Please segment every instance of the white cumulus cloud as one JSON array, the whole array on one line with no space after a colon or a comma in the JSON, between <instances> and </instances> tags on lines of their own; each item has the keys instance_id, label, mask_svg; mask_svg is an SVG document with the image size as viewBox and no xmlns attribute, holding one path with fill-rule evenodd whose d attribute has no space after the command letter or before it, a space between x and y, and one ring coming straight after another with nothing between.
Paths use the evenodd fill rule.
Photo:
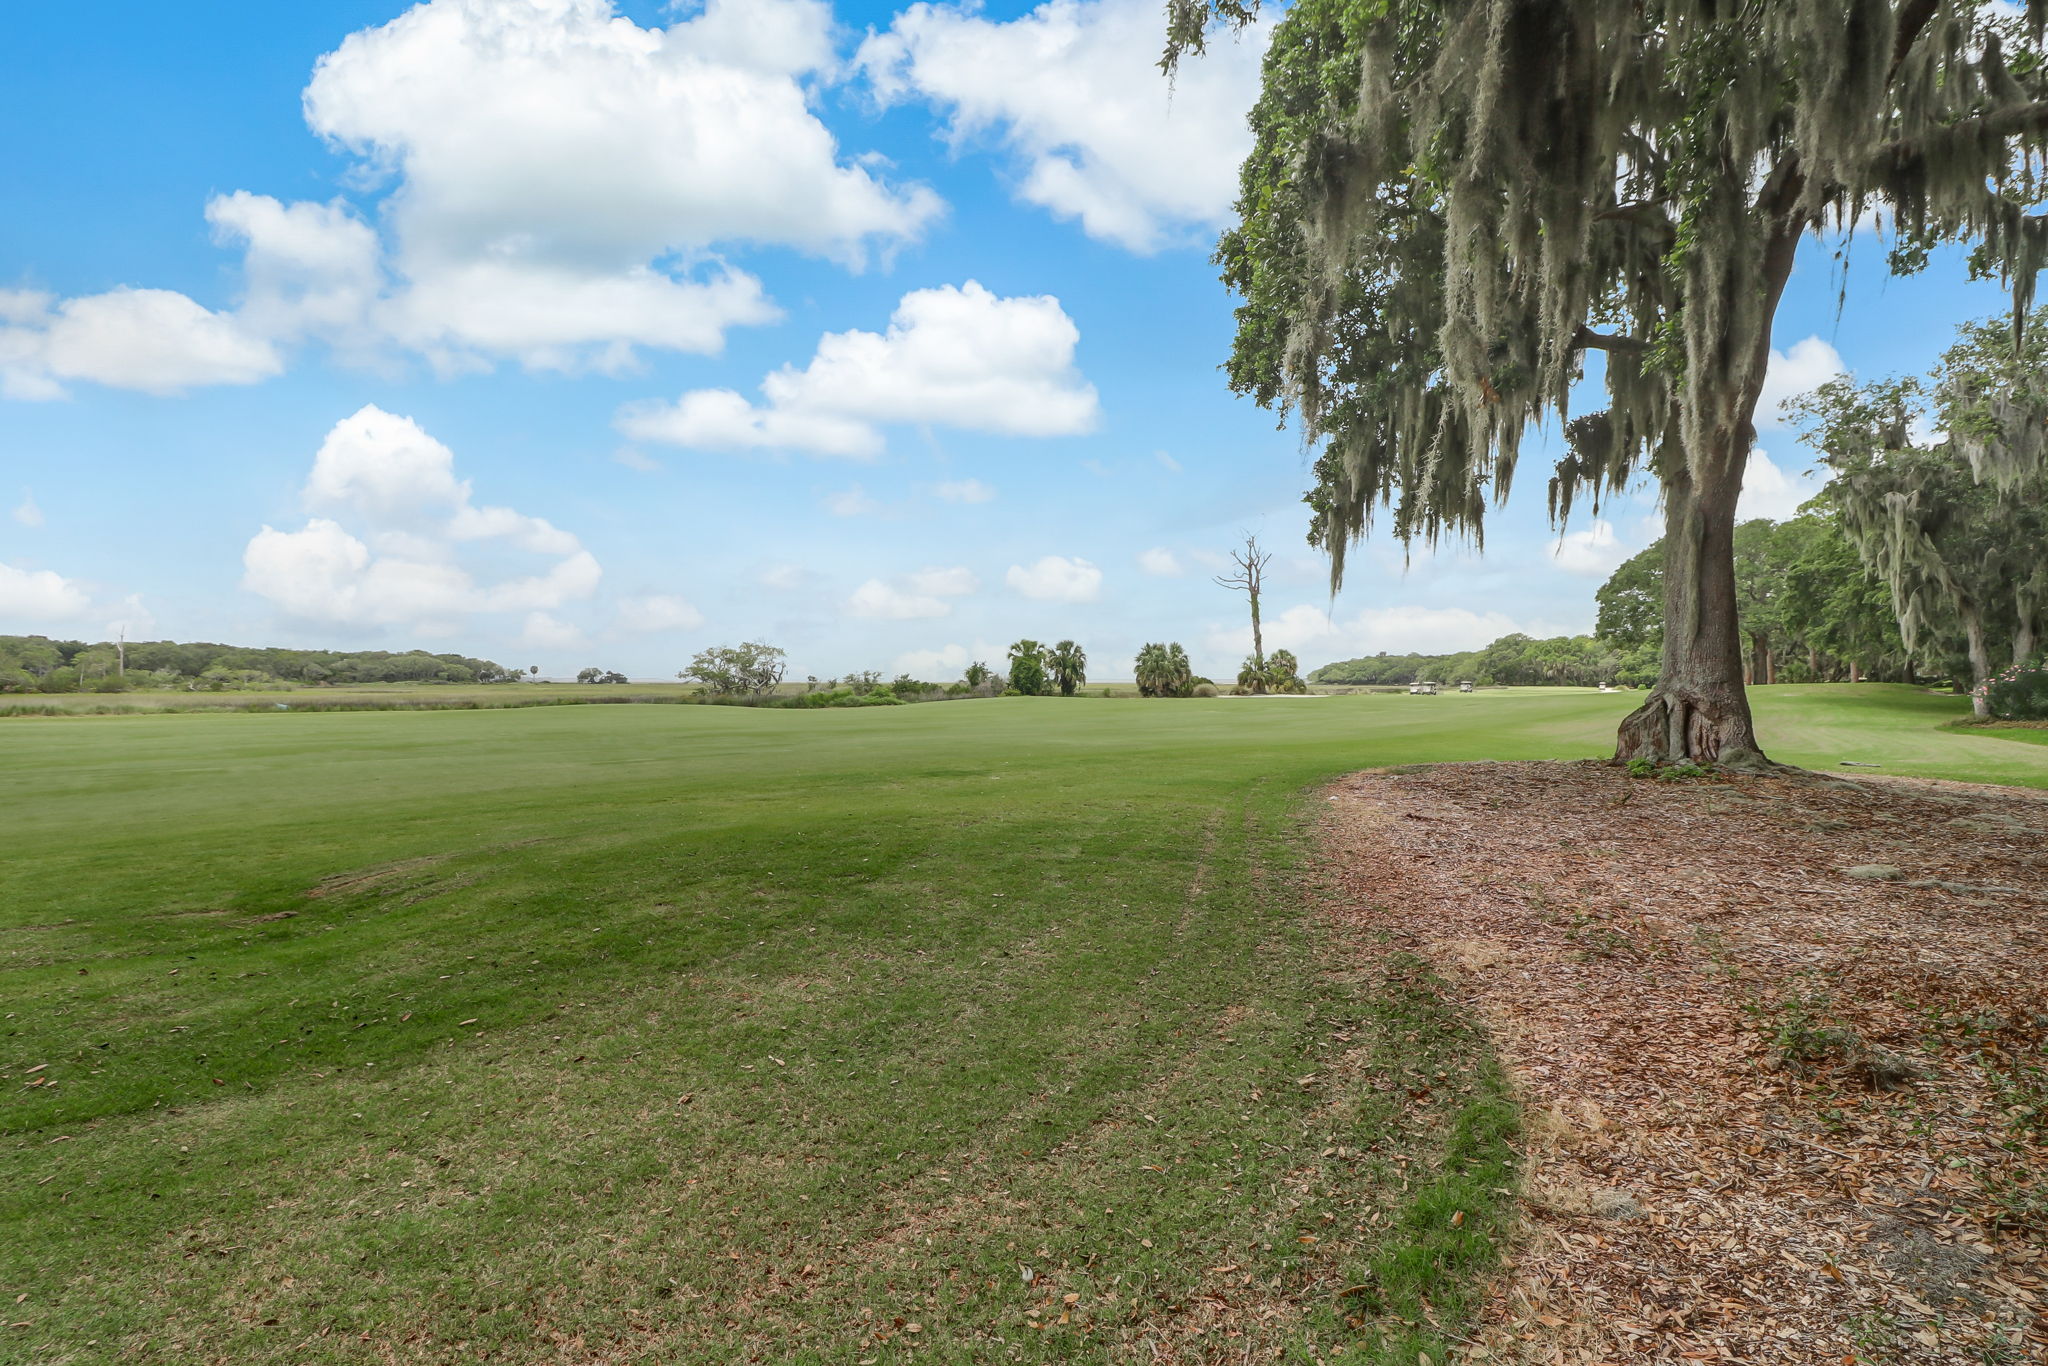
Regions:
<instances>
[{"instance_id":1,"label":"white cumulus cloud","mask_svg":"<svg viewBox=\"0 0 2048 1366\"><path fill-rule=\"evenodd\" d=\"M1226 217L1236 195L1238 166L1252 143L1245 119L1256 98L1268 27L1257 24L1239 39L1220 38L1202 58L1186 60L1170 83L1155 65L1162 38L1158 0L1053 0L1008 23L983 18L972 4L916 4L899 14L886 32L870 36L856 59L885 103L920 97L946 112L955 145L985 134L996 139L1016 161L1019 198L1079 223L1088 234L1142 252L1203 237Z\"/></svg>"},{"instance_id":2,"label":"white cumulus cloud","mask_svg":"<svg viewBox=\"0 0 2048 1366\"><path fill-rule=\"evenodd\" d=\"M710 257L714 244L780 244L857 265L872 251L916 238L943 206L924 186L892 187L859 161L848 160L810 106L804 80L833 66L830 9L822 0L709 0L700 13L666 27L640 27L605 0L428 0L385 24L355 33L321 59L303 100L311 128L360 157L364 169L398 179L387 207L404 287L394 304L392 328L418 346L511 355L532 366L621 365L631 345L714 350L726 327L773 316L757 282Z\"/></svg>"},{"instance_id":3,"label":"white cumulus cloud","mask_svg":"<svg viewBox=\"0 0 2048 1366\"><path fill-rule=\"evenodd\" d=\"M1097 600L1103 577L1099 568L1085 559L1048 555L1029 566L1012 565L1006 573L1006 584L1023 596L1037 600L1071 603L1082 603Z\"/></svg>"},{"instance_id":4,"label":"white cumulus cloud","mask_svg":"<svg viewBox=\"0 0 2048 1366\"><path fill-rule=\"evenodd\" d=\"M51 570L26 570L0 563L0 619L34 623L44 623L76 620L91 611L93 597L82 585Z\"/></svg>"},{"instance_id":5,"label":"white cumulus cloud","mask_svg":"<svg viewBox=\"0 0 2048 1366\"><path fill-rule=\"evenodd\" d=\"M108 292L57 301L49 295L24 291L0 291L0 396L22 399L61 398L66 381L82 381L164 395L208 385L256 383L282 372L283 358L268 339L249 330L236 316L210 311L182 293L123 287Z\"/></svg>"},{"instance_id":6,"label":"white cumulus cloud","mask_svg":"<svg viewBox=\"0 0 2048 1366\"><path fill-rule=\"evenodd\" d=\"M1753 448L1747 460L1736 514L1738 521L1759 518L1781 521L1797 515L1799 507L1818 493L1823 481L1833 473L1823 466L1814 471L1820 478L1798 475L1782 469L1762 450Z\"/></svg>"},{"instance_id":7,"label":"white cumulus cloud","mask_svg":"<svg viewBox=\"0 0 2048 1366\"><path fill-rule=\"evenodd\" d=\"M1097 394L1073 366L1079 331L1053 296L1001 298L971 279L965 285L916 290L903 296L884 334L857 330L825 334L805 369L786 366L764 378L758 404L726 388L691 391L673 403L630 403L618 414L617 427L630 439L712 449L797 450L820 456L868 459L882 452L884 425L916 423L1011 435L1044 437L1087 432L1098 418Z\"/></svg>"},{"instance_id":8,"label":"white cumulus cloud","mask_svg":"<svg viewBox=\"0 0 2048 1366\"><path fill-rule=\"evenodd\" d=\"M1141 552L1138 557L1139 566L1146 574L1158 577L1179 577L1185 572L1178 558L1168 549L1155 547Z\"/></svg>"},{"instance_id":9,"label":"white cumulus cloud","mask_svg":"<svg viewBox=\"0 0 2048 1366\"><path fill-rule=\"evenodd\" d=\"M577 538L544 520L501 507L474 505L469 482L455 477L452 452L411 420L368 405L331 429L315 458L302 498L313 515L297 532L264 527L244 548L244 586L295 617L326 623L406 627L425 633L448 633L474 613L542 613L594 594L602 569ZM547 557L553 562L534 572L481 581L463 557L464 548L482 544L497 552ZM361 537L337 519L345 517L364 529Z\"/></svg>"},{"instance_id":10,"label":"white cumulus cloud","mask_svg":"<svg viewBox=\"0 0 2048 1366\"><path fill-rule=\"evenodd\" d=\"M343 201L283 203L269 196L238 191L213 198L206 207L206 216L220 242L243 244L244 298L238 313L242 323L260 334L282 341L318 335L346 349L370 347L372 314L385 283L378 233Z\"/></svg>"},{"instance_id":11,"label":"white cumulus cloud","mask_svg":"<svg viewBox=\"0 0 2048 1366\"><path fill-rule=\"evenodd\" d=\"M1755 412L1755 424L1760 430L1781 429L1788 425L1780 406L1787 400L1801 395L1846 372L1842 359L1832 344L1814 334L1796 342L1787 351L1772 350Z\"/></svg>"},{"instance_id":12,"label":"white cumulus cloud","mask_svg":"<svg viewBox=\"0 0 2048 1366\"><path fill-rule=\"evenodd\" d=\"M927 567L891 580L871 578L858 587L847 602L855 617L885 620L907 620L937 618L951 614L952 605L947 599L969 595L979 590L981 581L967 567Z\"/></svg>"},{"instance_id":13,"label":"white cumulus cloud","mask_svg":"<svg viewBox=\"0 0 2048 1366\"><path fill-rule=\"evenodd\" d=\"M882 620L907 620L943 617L951 613L951 604L937 596L919 593L891 584L883 579L872 578L860 585L848 599L847 606L855 617Z\"/></svg>"},{"instance_id":14,"label":"white cumulus cloud","mask_svg":"<svg viewBox=\"0 0 2048 1366\"><path fill-rule=\"evenodd\" d=\"M1552 551L1552 558L1559 567L1572 574L1604 578L1633 552L1621 542L1611 523L1603 519L1596 519L1587 529L1562 535Z\"/></svg>"},{"instance_id":15,"label":"white cumulus cloud","mask_svg":"<svg viewBox=\"0 0 2048 1366\"><path fill-rule=\"evenodd\" d=\"M927 186L893 183L873 157L846 154L812 108L811 86L838 77L830 7L822 0L711 0L670 25L640 26L608 0L424 0L388 22L353 33L319 60L301 101L309 129L354 158L348 182L365 203L286 201L244 189L212 198L204 209L218 242L243 251L241 302L221 311L169 290L130 287L66 300L30 291L0 291L0 398L51 399L79 381L169 395L204 385L249 384L280 373L288 346L318 340L351 362L383 361L394 348L419 354L444 375L487 368L507 358L534 370L628 370L642 349L716 352L730 329L780 317L757 277L727 262L726 252L761 247L789 247L855 268L918 238L945 207Z\"/></svg>"}]
</instances>

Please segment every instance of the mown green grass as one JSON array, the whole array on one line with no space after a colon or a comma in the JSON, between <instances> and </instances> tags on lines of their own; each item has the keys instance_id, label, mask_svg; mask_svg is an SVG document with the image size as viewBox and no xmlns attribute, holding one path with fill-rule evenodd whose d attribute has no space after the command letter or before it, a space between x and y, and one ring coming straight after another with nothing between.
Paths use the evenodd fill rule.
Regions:
<instances>
[{"instance_id":1,"label":"mown green grass","mask_svg":"<svg viewBox=\"0 0 2048 1366\"><path fill-rule=\"evenodd\" d=\"M0 988L0 1307L0 1358L45 1361L1074 1361L1150 1359L1147 1342L1178 1341L1184 1359L1230 1359L1251 1344L1306 1362L1347 1343L1351 1360L1442 1358L1432 1318L1454 1322L1503 1218L1513 1120L1484 1042L1420 964L1329 938L1304 845L1308 786L1361 765L1598 754L1629 698L1538 690L1465 696L1158 703L1021 699L811 714L700 707L30 719L0 722ZM1764 689L1766 741L1780 759L1880 758L1888 770L2048 784L2048 751L1939 730L1956 705L1895 689Z\"/></svg>"}]
</instances>

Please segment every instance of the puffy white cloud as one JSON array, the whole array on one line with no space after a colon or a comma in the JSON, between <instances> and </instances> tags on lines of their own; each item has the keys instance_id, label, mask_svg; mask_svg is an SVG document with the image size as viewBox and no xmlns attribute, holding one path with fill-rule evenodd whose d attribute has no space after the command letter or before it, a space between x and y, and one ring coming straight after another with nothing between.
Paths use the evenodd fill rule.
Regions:
<instances>
[{"instance_id":1,"label":"puffy white cloud","mask_svg":"<svg viewBox=\"0 0 2048 1366\"><path fill-rule=\"evenodd\" d=\"M951 604L936 596L914 592L898 587L878 578L872 578L860 585L849 598L847 605L854 616L867 619L902 620L937 618L951 614Z\"/></svg>"},{"instance_id":2,"label":"puffy white cloud","mask_svg":"<svg viewBox=\"0 0 2048 1366\"><path fill-rule=\"evenodd\" d=\"M1794 474L1778 467L1763 450L1753 449L1747 460L1736 514L1738 521L1759 518L1781 521L1796 515L1801 504L1815 496L1832 471L1823 466L1803 476Z\"/></svg>"},{"instance_id":3,"label":"puffy white cloud","mask_svg":"<svg viewBox=\"0 0 2048 1366\"><path fill-rule=\"evenodd\" d=\"M645 265L610 272L591 272L542 262L482 260L445 263L415 275L411 286L388 306L387 325L392 336L425 354L444 375L478 367L477 353L512 355L531 370L623 372L636 365L635 345L706 353L718 350L729 326L765 323L779 316L755 278L743 272L719 269L702 280L678 279Z\"/></svg>"},{"instance_id":4,"label":"puffy white cloud","mask_svg":"<svg viewBox=\"0 0 2048 1366\"><path fill-rule=\"evenodd\" d=\"M643 27L617 14L611 0L428 0L385 24L353 34L320 61L303 99L309 126L399 183L387 206L405 286L393 307L392 330L414 345L512 355L532 366L623 365L630 345L715 350L726 326L763 321L773 313L752 277L716 266L694 277L715 244L779 244L857 264L872 250L915 238L943 206L927 188L889 186L860 162L842 160L835 138L809 107L803 80L832 65L830 8L819 0L711 0L697 16L665 27Z\"/></svg>"},{"instance_id":5,"label":"puffy white cloud","mask_svg":"<svg viewBox=\"0 0 2048 1366\"><path fill-rule=\"evenodd\" d=\"M1163 548L1152 548L1139 553L1138 560L1140 567L1146 574L1158 577L1179 577L1185 572L1179 560L1170 550Z\"/></svg>"},{"instance_id":6,"label":"puffy white cloud","mask_svg":"<svg viewBox=\"0 0 2048 1366\"><path fill-rule=\"evenodd\" d=\"M786 366L764 378L759 405L725 389L691 391L672 404L646 401L621 408L616 424L628 438L702 448L798 450L821 456L871 458L884 448L883 424L917 423L1020 436L1056 436L1088 431L1098 418L1097 394L1072 364L1079 331L1052 296L1002 298L971 279L965 285L916 290L903 296L885 332L826 333L804 370Z\"/></svg>"},{"instance_id":7,"label":"puffy white cloud","mask_svg":"<svg viewBox=\"0 0 2048 1366\"><path fill-rule=\"evenodd\" d=\"M992 133L1020 163L1018 196L1063 218L1078 219L1087 233L1141 252L1204 235L1224 218L1236 196L1238 167L1252 143L1245 119L1257 96L1267 26L1256 25L1243 38L1219 40L1204 57L1184 62L1172 83L1154 65L1161 41L1158 0L1051 0L1013 22L983 19L972 5L914 4L864 44L857 58L884 102L920 97L948 111L953 141Z\"/></svg>"},{"instance_id":8,"label":"puffy white cloud","mask_svg":"<svg viewBox=\"0 0 2048 1366\"><path fill-rule=\"evenodd\" d=\"M314 516L297 532L264 527L245 547L243 585L293 616L330 623L408 627L425 632L450 631L473 613L528 613L530 618L595 593L602 569L577 538L545 521L507 508L472 504L470 482L455 477L452 452L407 418L368 406L333 427L317 454L303 496L309 509L334 516ZM462 548L487 541L513 552L554 558L541 572L482 582L460 561ZM351 516L367 529L366 541L334 518Z\"/></svg>"},{"instance_id":9,"label":"puffy white cloud","mask_svg":"<svg viewBox=\"0 0 2048 1366\"><path fill-rule=\"evenodd\" d=\"M617 606L617 623L625 630L644 634L693 629L703 624L704 618L701 612L685 599L672 595L648 595L621 599Z\"/></svg>"},{"instance_id":10,"label":"puffy white cloud","mask_svg":"<svg viewBox=\"0 0 2048 1366\"><path fill-rule=\"evenodd\" d=\"M373 310L385 285L378 234L344 202L284 204L269 196L239 191L210 200L205 213L219 241L244 244L244 300L238 312L242 323L260 334L284 341L315 334L350 349L369 345Z\"/></svg>"},{"instance_id":11,"label":"puffy white cloud","mask_svg":"<svg viewBox=\"0 0 2048 1366\"><path fill-rule=\"evenodd\" d=\"M1021 595L1036 600L1075 603L1093 602L1099 595L1103 575L1099 568L1085 559L1048 555L1028 567L1013 564L1006 573L1006 584Z\"/></svg>"},{"instance_id":12,"label":"puffy white cloud","mask_svg":"<svg viewBox=\"0 0 2048 1366\"><path fill-rule=\"evenodd\" d=\"M198 386L253 383L281 373L283 360L269 340L247 329L236 316L210 311L183 294L165 290L125 288L58 301L45 294L21 291L0 292L0 395L23 400L62 397L65 381L83 381L165 395Z\"/></svg>"},{"instance_id":13,"label":"puffy white cloud","mask_svg":"<svg viewBox=\"0 0 2048 1366\"><path fill-rule=\"evenodd\" d=\"M1756 407L1755 422L1759 430L1782 429L1788 425L1780 407L1786 400L1799 396L1846 372L1846 368L1837 350L1823 338L1813 335L1795 343L1786 351L1771 350L1765 378Z\"/></svg>"},{"instance_id":14,"label":"puffy white cloud","mask_svg":"<svg viewBox=\"0 0 2048 1366\"><path fill-rule=\"evenodd\" d=\"M379 520L405 519L415 513L446 514L468 504L470 485L454 478L453 452L410 420L370 405L335 424L319 448L304 493L308 505L349 509Z\"/></svg>"},{"instance_id":15,"label":"puffy white cloud","mask_svg":"<svg viewBox=\"0 0 2048 1366\"><path fill-rule=\"evenodd\" d=\"M738 392L726 388L686 392L672 405L649 400L622 407L617 420L618 429L634 439L709 449L795 449L821 455L868 459L881 451L881 434L868 423L831 414L758 408Z\"/></svg>"},{"instance_id":16,"label":"puffy white cloud","mask_svg":"<svg viewBox=\"0 0 2048 1366\"><path fill-rule=\"evenodd\" d=\"M1596 519L1587 529L1562 535L1552 551L1552 557L1556 564L1568 573L1604 578L1633 552L1621 542L1611 523L1603 519Z\"/></svg>"},{"instance_id":17,"label":"puffy white cloud","mask_svg":"<svg viewBox=\"0 0 2048 1366\"><path fill-rule=\"evenodd\" d=\"M860 585L847 601L854 616L871 619L892 620L930 619L949 615L953 607L946 599L968 595L980 590L980 579L967 567L927 567L892 580L873 578Z\"/></svg>"},{"instance_id":18,"label":"puffy white cloud","mask_svg":"<svg viewBox=\"0 0 2048 1366\"><path fill-rule=\"evenodd\" d=\"M115 602L100 598L93 585L51 570L25 568L0 562L0 621L83 634L92 630L111 640L125 633L130 638L142 638L154 625L154 617L137 594Z\"/></svg>"},{"instance_id":19,"label":"puffy white cloud","mask_svg":"<svg viewBox=\"0 0 2048 1366\"><path fill-rule=\"evenodd\" d=\"M44 514L35 500L31 491L24 490L22 501L13 508L10 514L14 521L23 526L31 528L40 527L44 522Z\"/></svg>"},{"instance_id":20,"label":"puffy white cloud","mask_svg":"<svg viewBox=\"0 0 2048 1366\"><path fill-rule=\"evenodd\" d=\"M319 60L302 102L309 128L356 158L351 184L382 202L367 219L344 201L288 203L246 190L214 197L205 208L218 242L243 249L243 299L234 311L215 311L170 290L129 289L65 300L26 291L0 292L0 397L47 400L78 380L168 394L203 385L254 383L282 370L281 345L321 339L349 360L372 361L394 346L419 352L441 373L464 373L509 357L532 369L621 371L636 363L636 348L715 352L731 327L764 323L780 315L755 277L724 262L721 249L788 246L853 266L918 237L944 206L926 186L890 184L867 157L847 157L811 107L806 84L835 75L831 9L821 0L709 0L698 14L666 26L640 27L605 0L425 0L387 23L354 33Z\"/></svg>"},{"instance_id":21,"label":"puffy white cloud","mask_svg":"<svg viewBox=\"0 0 2048 1366\"><path fill-rule=\"evenodd\" d=\"M82 585L51 570L24 570L0 562L0 619L37 623L75 620L88 613L92 606L92 596Z\"/></svg>"},{"instance_id":22,"label":"puffy white cloud","mask_svg":"<svg viewBox=\"0 0 2048 1366\"><path fill-rule=\"evenodd\" d=\"M943 501L966 504L975 504L993 501L997 495L993 487L977 479L970 478L963 480L942 482L933 487L933 494Z\"/></svg>"}]
</instances>

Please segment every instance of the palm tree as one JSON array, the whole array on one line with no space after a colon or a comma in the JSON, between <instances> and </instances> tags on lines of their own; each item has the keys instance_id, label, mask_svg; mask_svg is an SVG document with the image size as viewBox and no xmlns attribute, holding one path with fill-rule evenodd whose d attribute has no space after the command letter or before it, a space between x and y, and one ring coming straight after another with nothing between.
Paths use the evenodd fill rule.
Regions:
<instances>
[{"instance_id":1,"label":"palm tree","mask_svg":"<svg viewBox=\"0 0 2048 1366\"><path fill-rule=\"evenodd\" d=\"M1141 696L1158 697L1167 695L1166 688L1170 672L1165 645L1157 643L1146 643L1138 653L1134 662L1134 677Z\"/></svg>"},{"instance_id":2,"label":"palm tree","mask_svg":"<svg viewBox=\"0 0 2048 1366\"><path fill-rule=\"evenodd\" d=\"M1051 672L1052 679L1063 697L1071 697L1086 680L1087 657L1084 649L1071 639L1058 642L1045 656L1045 661Z\"/></svg>"},{"instance_id":3,"label":"palm tree","mask_svg":"<svg viewBox=\"0 0 2048 1366\"><path fill-rule=\"evenodd\" d=\"M970 688L979 689L991 680L991 672L985 662L973 661L964 671L964 680Z\"/></svg>"},{"instance_id":4,"label":"palm tree","mask_svg":"<svg viewBox=\"0 0 2048 1366\"><path fill-rule=\"evenodd\" d=\"M1299 675L1299 665L1297 657L1290 651L1283 649L1274 652L1267 660L1267 684L1276 692L1300 694L1308 692L1308 685Z\"/></svg>"},{"instance_id":5,"label":"palm tree","mask_svg":"<svg viewBox=\"0 0 2048 1366\"><path fill-rule=\"evenodd\" d=\"M1136 658L1134 671L1141 695L1151 697L1186 697L1193 694L1193 676L1188 656L1180 644L1176 642L1169 644L1150 643L1144 646Z\"/></svg>"},{"instance_id":6,"label":"palm tree","mask_svg":"<svg viewBox=\"0 0 2048 1366\"><path fill-rule=\"evenodd\" d=\"M1046 672L1045 646L1033 639L1021 639L1009 648L1010 671L1009 678L1010 687L1026 695L1044 695L1050 692L1051 684Z\"/></svg>"},{"instance_id":7,"label":"palm tree","mask_svg":"<svg viewBox=\"0 0 2048 1366\"><path fill-rule=\"evenodd\" d=\"M1255 655L1245 657L1236 680L1236 690L1240 695L1253 694L1262 694L1267 691L1267 666Z\"/></svg>"}]
</instances>

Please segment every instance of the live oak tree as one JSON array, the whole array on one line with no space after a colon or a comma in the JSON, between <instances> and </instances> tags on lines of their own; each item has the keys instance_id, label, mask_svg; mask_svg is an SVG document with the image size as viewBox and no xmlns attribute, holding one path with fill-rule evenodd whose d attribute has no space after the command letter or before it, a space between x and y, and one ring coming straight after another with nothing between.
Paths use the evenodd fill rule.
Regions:
<instances>
[{"instance_id":1,"label":"live oak tree","mask_svg":"<svg viewBox=\"0 0 2048 1366\"><path fill-rule=\"evenodd\" d=\"M1835 472L1826 492L1861 559L1889 589L1901 636L1910 652L1939 660L1960 652L1980 718L1989 714L1985 690L1997 665L2030 659L2042 635L2048 560L2048 480L2037 462L2013 454L2011 437L1988 425L1969 426L1985 410L2015 411L2035 370L2048 375L2048 365L2016 359L2008 329L1966 330L1964 341L1946 355L1933 383L1946 440L1918 440L1915 433L1933 426L1928 386L1912 378L1859 384L1835 380L1791 404L1803 423L1803 435Z\"/></svg>"},{"instance_id":2,"label":"live oak tree","mask_svg":"<svg viewBox=\"0 0 2048 1366\"><path fill-rule=\"evenodd\" d=\"M1660 483L1666 521L1662 656L1656 687L1620 727L1616 757L1762 764L1746 696L1732 563L1735 511L1778 304L1802 238L1845 235L1865 212L1883 211L1897 234L1894 269L1913 269L1937 242L1969 241L1978 270L2005 275L2024 309L2048 238L2034 205L2048 113L2040 51L2048 0L2028 0L2025 17L1992 0L1299 0L1274 24L1234 226L1221 238L1217 261L1242 302L1228 374L1234 388L1297 418L1317 453L1310 539L1330 553L1334 586L1342 581L1345 551L1383 507L1402 540L1481 531L1486 506L1507 496L1525 431L1543 417L1565 418L1568 447L1550 483L1553 518L1614 492L1646 468ZM1248 23L1258 0L1170 0L1167 65L1200 48L1211 25ZM1574 417L1567 407L1591 351L1600 353L1605 408Z\"/></svg>"},{"instance_id":3,"label":"live oak tree","mask_svg":"<svg viewBox=\"0 0 2048 1366\"><path fill-rule=\"evenodd\" d=\"M676 675L682 680L699 682L711 694L730 696L749 695L757 697L770 693L781 683L785 668L785 651L759 642L745 642L738 646L709 648L695 655L690 666Z\"/></svg>"}]
</instances>

